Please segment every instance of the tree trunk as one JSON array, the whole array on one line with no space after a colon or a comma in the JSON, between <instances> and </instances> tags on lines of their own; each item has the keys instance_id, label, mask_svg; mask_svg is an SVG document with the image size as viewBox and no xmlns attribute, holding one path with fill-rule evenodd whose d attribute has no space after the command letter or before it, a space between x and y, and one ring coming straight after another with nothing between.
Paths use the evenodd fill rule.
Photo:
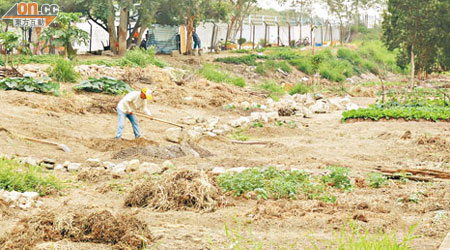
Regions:
<instances>
[{"instance_id":1,"label":"tree trunk","mask_svg":"<svg viewBox=\"0 0 450 250\"><path fill-rule=\"evenodd\" d=\"M138 19L135 24L131 33L131 34L127 40L127 48L131 48L130 47L132 43L132 41L134 37L134 35L138 30L141 26L141 16L139 16ZM141 37L141 34L139 34L139 37Z\"/></svg>"},{"instance_id":2,"label":"tree trunk","mask_svg":"<svg viewBox=\"0 0 450 250\"><path fill-rule=\"evenodd\" d=\"M226 35L225 43L225 47L226 49L227 42L228 42L231 35L232 30L235 23L237 17L235 15L233 16L232 17L230 21L230 25L228 27Z\"/></svg>"},{"instance_id":3,"label":"tree trunk","mask_svg":"<svg viewBox=\"0 0 450 250\"><path fill-rule=\"evenodd\" d=\"M121 56L123 56L126 54L127 48L127 36L128 16L128 7L122 7L121 5L120 9L120 13L119 32L119 53L117 53Z\"/></svg>"},{"instance_id":4,"label":"tree trunk","mask_svg":"<svg viewBox=\"0 0 450 250\"><path fill-rule=\"evenodd\" d=\"M109 8L112 10L110 14L108 15L107 20L107 26L109 37L110 46L110 50L115 54L118 54L118 51L116 45L117 41L117 37L115 25L115 10L113 5L112 0L111 0L109 1L108 2Z\"/></svg>"},{"instance_id":5,"label":"tree trunk","mask_svg":"<svg viewBox=\"0 0 450 250\"><path fill-rule=\"evenodd\" d=\"M409 88L413 89L414 87L415 68L415 64L414 49L414 45L412 45L411 48L411 87Z\"/></svg>"},{"instance_id":6,"label":"tree trunk","mask_svg":"<svg viewBox=\"0 0 450 250\"><path fill-rule=\"evenodd\" d=\"M194 22L196 17L194 16L188 19L187 27L188 29L187 36L186 47L186 53L187 55L191 55L193 51L193 38L192 38L194 27Z\"/></svg>"}]
</instances>

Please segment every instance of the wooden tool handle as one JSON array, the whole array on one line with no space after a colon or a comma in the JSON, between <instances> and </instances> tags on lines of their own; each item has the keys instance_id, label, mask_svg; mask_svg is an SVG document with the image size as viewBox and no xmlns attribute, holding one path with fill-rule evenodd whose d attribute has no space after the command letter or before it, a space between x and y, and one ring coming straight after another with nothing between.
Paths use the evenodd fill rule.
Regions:
<instances>
[{"instance_id":1,"label":"wooden tool handle","mask_svg":"<svg viewBox=\"0 0 450 250\"><path fill-rule=\"evenodd\" d=\"M179 124L168 121L161 119L160 119L150 116L140 113L135 113L138 115L145 118L152 120L158 121L164 123L165 123L176 126L182 128L184 128L184 126Z\"/></svg>"}]
</instances>

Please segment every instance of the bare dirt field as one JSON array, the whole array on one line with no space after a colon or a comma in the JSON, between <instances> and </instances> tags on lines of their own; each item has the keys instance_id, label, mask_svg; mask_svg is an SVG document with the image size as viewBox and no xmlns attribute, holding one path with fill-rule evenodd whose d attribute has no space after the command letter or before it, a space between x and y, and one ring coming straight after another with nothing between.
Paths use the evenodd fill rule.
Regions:
<instances>
[{"instance_id":1,"label":"bare dirt field","mask_svg":"<svg viewBox=\"0 0 450 250\"><path fill-rule=\"evenodd\" d=\"M450 182L437 179L431 182L389 180L386 186L376 189L368 187L364 182L366 175L378 168L400 169L431 169L450 172L450 124L446 122L408 122L402 121L341 123L341 111L335 111L328 114L314 114L312 118L284 117L279 119L297 125L293 128L269 123L262 127L249 128L248 135L252 140L271 142L264 145L250 145L234 144L220 136L213 137L203 136L191 145L205 151L200 157L187 154L174 157L143 148L172 147L179 145L165 141L164 131L171 126L140 118L144 139L134 141L131 126L127 121L123 141L113 140L118 120L113 109L120 98L97 94L84 94L71 92L69 83L64 85L68 92L59 97L12 91L0 91L0 138L0 153L22 157L50 158L59 163L67 161L84 163L89 157L115 163L135 159L160 165L169 159L176 169L211 171L215 167L225 168L274 166L282 170L299 169L315 175L322 175L328 166L341 166L351 169L350 176L355 187L352 192L336 191L337 202L331 203L306 199L258 200L221 194L227 201L211 211L172 209L161 211L147 207L128 207L125 201L135 186L145 182L150 176L139 172L116 175L110 173L54 172L57 178L65 182L65 187L59 195L40 197L43 204L40 208L26 211L4 208L9 212L0 217L0 237L17 231L30 236L29 230L38 230L27 224L31 218L47 218L52 226L59 217L72 215L71 220L86 223L91 218L108 221L109 228L132 224L128 218L137 219L147 225L151 233L148 249L231 249L233 235L240 235L255 242L265 242L263 249L276 249L276 245L306 250L315 242L320 247L351 220L372 233L398 231L401 237L411 225L417 224L412 249L437 249L450 230ZM241 88L199 80L179 86L166 78L158 80L153 83L158 89L149 107L156 117L176 122L181 118L191 116L208 118L217 117L224 123L239 117L243 111L223 109L224 104L243 101L265 102L263 98ZM63 238L45 237L30 249L110 249L116 247L126 249L126 245L118 245L111 241L93 240L73 237ZM24 141L15 133L65 144L72 150L69 154L56 147ZM375 98L351 98L354 103L363 106L373 103ZM9 249L22 249L31 247L12 244ZM110 231L110 235L95 238L110 239L117 236ZM138 226L122 230L133 232ZM226 236L225 224L229 231ZM22 223L23 228L15 228Z\"/></svg>"}]
</instances>

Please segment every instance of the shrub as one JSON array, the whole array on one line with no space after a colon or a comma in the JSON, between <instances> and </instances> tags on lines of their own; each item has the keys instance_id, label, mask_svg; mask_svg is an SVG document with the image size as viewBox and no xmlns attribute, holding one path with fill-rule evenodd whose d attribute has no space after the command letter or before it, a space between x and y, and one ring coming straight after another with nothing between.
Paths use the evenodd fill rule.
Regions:
<instances>
[{"instance_id":1,"label":"shrub","mask_svg":"<svg viewBox=\"0 0 450 250\"><path fill-rule=\"evenodd\" d=\"M143 68L151 64L163 68L165 65L165 63L156 59L155 56L155 50L152 48L147 49L147 50L139 48L138 48L131 50L127 51L125 57L121 60L119 64L122 66L142 67Z\"/></svg>"},{"instance_id":2,"label":"shrub","mask_svg":"<svg viewBox=\"0 0 450 250\"><path fill-rule=\"evenodd\" d=\"M0 89L9 90L15 90L27 92L46 93L50 93L55 95L59 95L60 84L54 83L48 80L43 79L39 80L35 80L30 77L17 77L15 78L5 78L0 80Z\"/></svg>"},{"instance_id":3,"label":"shrub","mask_svg":"<svg viewBox=\"0 0 450 250\"><path fill-rule=\"evenodd\" d=\"M37 192L41 195L46 195L51 194L62 188L61 187L61 183L52 175L46 175L40 167L36 166L24 166L13 160L1 159L0 157L0 189L4 189L10 191L14 190L20 192L32 191Z\"/></svg>"},{"instance_id":4,"label":"shrub","mask_svg":"<svg viewBox=\"0 0 450 250\"><path fill-rule=\"evenodd\" d=\"M284 88L283 88L274 81L269 80L265 80L265 81L257 87L260 89L267 90L269 93L269 97L277 101L285 92Z\"/></svg>"},{"instance_id":5,"label":"shrub","mask_svg":"<svg viewBox=\"0 0 450 250\"><path fill-rule=\"evenodd\" d=\"M72 62L66 60L61 58L60 58L58 59L57 59L54 65L49 70L49 76L55 79L56 81L61 82L74 82L78 79L79 75L74 69Z\"/></svg>"},{"instance_id":6,"label":"shrub","mask_svg":"<svg viewBox=\"0 0 450 250\"><path fill-rule=\"evenodd\" d=\"M331 186L338 188L338 189L351 190L353 187L348 176L348 174L350 170L347 168L333 166L328 168L331 172L327 175L322 177L322 182L329 184Z\"/></svg>"},{"instance_id":7,"label":"shrub","mask_svg":"<svg viewBox=\"0 0 450 250\"><path fill-rule=\"evenodd\" d=\"M236 77L230 76L230 74L226 72L220 71L215 65L209 64L205 64L200 71L201 74L207 79L214 82L224 83L228 83L236 86L243 87L246 85L245 80L241 77Z\"/></svg>"},{"instance_id":8,"label":"shrub","mask_svg":"<svg viewBox=\"0 0 450 250\"><path fill-rule=\"evenodd\" d=\"M256 66L255 72L261 75L265 75L266 74L266 70L264 64L260 63Z\"/></svg>"},{"instance_id":9,"label":"shrub","mask_svg":"<svg viewBox=\"0 0 450 250\"><path fill-rule=\"evenodd\" d=\"M299 94L305 94L310 92L311 90L312 89L308 86L302 83L299 83L294 86L293 86L289 92L290 95Z\"/></svg>"},{"instance_id":10,"label":"shrub","mask_svg":"<svg viewBox=\"0 0 450 250\"><path fill-rule=\"evenodd\" d=\"M110 94L114 95L118 95L127 93L133 90L129 85L122 81L112 78L107 77L103 77L99 79L91 77L89 79L84 81L77 85L73 87L74 90L81 91Z\"/></svg>"},{"instance_id":11,"label":"shrub","mask_svg":"<svg viewBox=\"0 0 450 250\"><path fill-rule=\"evenodd\" d=\"M374 188L378 188L382 186L387 180L388 179L384 176L382 174L373 172L368 174L369 186Z\"/></svg>"},{"instance_id":12,"label":"shrub","mask_svg":"<svg viewBox=\"0 0 450 250\"><path fill-rule=\"evenodd\" d=\"M280 69L285 72L287 73L291 73L292 72L292 68L290 67L286 61L279 61L267 60L265 63L266 68L272 70L272 71L276 71L276 70Z\"/></svg>"},{"instance_id":13,"label":"shrub","mask_svg":"<svg viewBox=\"0 0 450 250\"><path fill-rule=\"evenodd\" d=\"M309 58L305 57L301 58L295 59L293 59L289 61L290 64L296 67L297 67L297 69L309 75L310 75L314 73L313 68L313 66Z\"/></svg>"}]
</instances>

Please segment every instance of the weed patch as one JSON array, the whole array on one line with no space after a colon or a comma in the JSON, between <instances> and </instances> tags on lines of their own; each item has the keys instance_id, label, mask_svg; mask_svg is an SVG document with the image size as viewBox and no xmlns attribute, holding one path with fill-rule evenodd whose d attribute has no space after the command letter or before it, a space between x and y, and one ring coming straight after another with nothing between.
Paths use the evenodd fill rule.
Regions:
<instances>
[{"instance_id":1,"label":"weed patch","mask_svg":"<svg viewBox=\"0 0 450 250\"><path fill-rule=\"evenodd\" d=\"M236 86L243 87L246 85L245 80L241 77L236 77L230 76L230 74L226 72L221 71L215 66L211 64L205 64L200 71L201 74L207 79L214 82L225 83L231 84Z\"/></svg>"},{"instance_id":2,"label":"weed patch","mask_svg":"<svg viewBox=\"0 0 450 250\"><path fill-rule=\"evenodd\" d=\"M285 94L285 92L284 88L277 84L275 81L265 80L264 82L260 84L257 88L260 89L265 90L269 92L269 97L277 101Z\"/></svg>"},{"instance_id":3,"label":"weed patch","mask_svg":"<svg viewBox=\"0 0 450 250\"><path fill-rule=\"evenodd\" d=\"M299 84L294 85L289 92L290 95L299 94L304 94L308 93L312 91L311 87L308 86L302 83L297 83Z\"/></svg>"},{"instance_id":4,"label":"weed patch","mask_svg":"<svg viewBox=\"0 0 450 250\"><path fill-rule=\"evenodd\" d=\"M77 73L74 69L72 62L66 60L62 58L58 59L57 59L53 66L50 68L48 73L50 77L54 78L56 81L61 82L76 82L76 81L79 77L79 73Z\"/></svg>"},{"instance_id":5,"label":"weed patch","mask_svg":"<svg viewBox=\"0 0 450 250\"><path fill-rule=\"evenodd\" d=\"M31 191L38 192L41 196L46 195L53 194L62 188L62 184L52 175L45 174L41 167L37 166L23 166L17 162L13 160L0 159L0 189L4 189L10 191L14 190L15 191L22 192Z\"/></svg>"}]
</instances>

